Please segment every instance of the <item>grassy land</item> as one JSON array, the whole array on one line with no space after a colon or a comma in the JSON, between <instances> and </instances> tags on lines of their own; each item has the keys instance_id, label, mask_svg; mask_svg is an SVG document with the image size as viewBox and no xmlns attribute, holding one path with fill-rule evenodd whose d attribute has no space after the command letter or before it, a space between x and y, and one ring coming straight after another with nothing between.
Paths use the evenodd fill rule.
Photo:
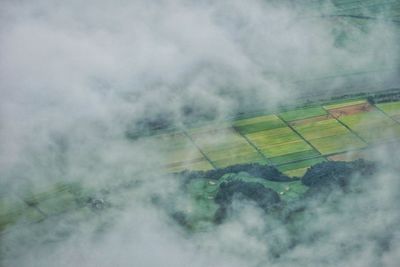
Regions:
<instances>
[{"instance_id":1,"label":"grassy land","mask_svg":"<svg viewBox=\"0 0 400 267\"><path fill-rule=\"evenodd\" d=\"M365 126L369 125L373 126L378 125L383 127L388 126L394 124L393 120L391 119L383 113L375 109L374 110L367 112L363 112L351 115L343 116L339 117L338 119L342 122L344 123L351 128L361 126Z\"/></svg>"},{"instance_id":2,"label":"grassy land","mask_svg":"<svg viewBox=\"0 0 400 267\"><path fill-rule=\"evenodd\" d=\"M142 144L158 151L166 172L179 172L186 169L193 170L209 170L215 167L219 168L242 163L256 162L277 165L279 170L292 177L301 177L311 165L328 160L324 156L329 156L329 160L348 160L368 155L372 150L364 150L348 151L367 147L367 143L372 144L400 139L400 125L394 120L400 113L400 102L379 104L374 108L348 115L340 115L337 119L328 116L324 117L327 113L322 107L310 107L283 112L279 115L284 121L275 115L267 115L234 121L233 126L229 124L214 125L187 130L187 135L182 132L158 134L140 139ZM39 194L26 194L23 199L0 199L0 232L16 222L21 223L33 223L44 219L48 216L77 211L82 208L77 201L77 194L66 187L56 187ZM234 177L228 174L217 181L198 179L190 182L189 188L190 200L185 204L185 211L192 215L190 220L197 228L204 223L209 223L218 207L213 200L218 189L219 184L230 179L240 179L259 183L278 192L284 201L295 201L307 188L302 185L300 181L286 182L274 182L240 173ZM366 102L362 100L349 101L325 105L325 109L337 109ZM302 122L292 124L294 131L284 122ZM359 137L368 142L363 142Z\"/></svg>"},{"instance_id":3,"label":"grassy land","mask_svg":"<svg viewBox=\"0 0 400 267\"><path fill-rule=\"evenodd\" d=\"M329 155L363 148L370 144L389 141L400 138L400 127L396 122L396 116L400 116L400 102L377 104L381 111L374 107L365 110L357 110L348 114L347 110L352 110L351 106L363 104L367 104L366 99L356 99L335 101L319 106L310 106L282 112L278 115L260 115L250 118L237 120L230 123L215 124L187 130L190 139L182 133L158 135L151 138L165 160L166 170L170 172L178 172L185 169L200 170L208 170L213 168L251 162L270 163L276 165L280 165L316 157L320 155ZM346 108L346 112L338 113L337 119L327 115L327 111L340 110ZM298 133L294 132L284 121L291 124ZM393 115L392 119L385 114Z\"/></svg>"},{"instance_id":4,"label":"grassy land","mask_svg":"<svg viewBox=\"0 0 400 267\"><path fill-rule=\"evenodd\" d=\"M166 160L167 172L177 172L184 169L201 170L208 170L214 167L224 167L236 164L252 162L269 163L279 165L304 160L322 155L329 155L367 147L365 141L369 144L390 141L400 137L400 126L396 124L397 115L400 121L400 102L377 104L378 107L388 114L394 116L391 118L377 108L368 109L346 114L347 110L352 110L351 106L363 104L367 104L366 99L355 98L325 103L321 106L309 106L281 112L278 116L273 114L265 115L258 115L254 117L237 120L230 123L214 124L187 130L191 140L181 133L156 136L161 153ZM327 111L338 110L346 108L346 112L338 113L338 118L329 117ZM291 124L297 133L287 126L286 122ZM206 157L198 150L199 149L204 153Z\"/></svg>"},{"instance_id":5,"label":"grassy land","mask_svg":"<svg viewBox=\"0 0 400 267\"><path fill-rule=\"evenodd\" d=\"M190 132L190 134L196 144L213 163L218 167L225 167L231 165L249 162L261 162L263 159L261 155L241 136L232 129L223 129L225 130L213 131L212 135L202 132L200 134L197 132Z\"/></svg>"},{"instance_id":6,"label":"grassy land","mask_svg":"<svg viewBox=\"0 0 400 267\"><path fill-rule=\"evenodd\" d=\"M368 112L359 113L338 118L342 122L355 132L368 143L373 144L399 138L400 136L400 125L380 111L375 109Z\"/></svg>"},{"instance_id":7,"label":"grassy land","mask_svg":"<svg viewBox=\"0 0 400 267\"><path fill-rule=\"evenodd\" d=\"M312 148L294 132L288 127L282 127L282 128L254 133L245 136L268 158L274 158L279 156L312 150Z\"/></svg>"},{"instance_id":8,"label":"grassy land","mask_svg":"<svg viewBox=\"0 0 400 267\"><path fill-rule=\"evenodd\" d=\"M294 127L297 131L317 149L320 153L324 155L341 152L353 149L357 149L365 147L367 145L364 142L336 120L334 118L303 125L295 126Z\"/></svg>"},{"instance_id":9,"label":"grassy land","mask_svg":"<svg viewBox=\"0 0 400 267\"><path fill-rule=\"evenodd\" d=\"M203 171L209 170L213 169L213 166L206 160L201 160L201 161L193 163L182 163L175 165L169 165L165 167L165 171L170 173L183 171L184 170Z\"/></svg>"},{"instance_id":10,"label":"grassy land","mask_svg":"<svg viewBox=\"0 0 400 267\"><path fill-rule=\"evenodd\" d=\"M295 126L293 127L307 140L311 140L324 137L337 135L348 134L349 130L347 129L336 120L334 119L328 119L324 120L307 124Z\"/></svg>"},{"instance_id":11,"label":"grassy land","mask_svg":"<svg viewBox=\"0 0 400 267\"><path fill-rule=\"evenodd\" d=\"M285 171L283 173L290 177L294 177L292 178L298 177L302 177L306 172L309 167L304 167L302 168L301 168Z\"/></svg>"},{"instance_id":12,"label":"grassy land","mask_svg":"<svg viewBox=\"0 0 400 267\"><path fill-rule=\"evenodd\" d=\"M176 133L170 134L164 134L156 135L149 137L143 139L142 142L150 149L157 149L160 157L163 161L162 165L163 165L166 171L177 172L181 171L185 169L201 170L205 170L212 169L212 165L208 162L187 136L180 132Z\"/></svg>"},{"instance_id":13,"label":"grassy land","mask_svg":"<svg viewBox=\"0 0 400 267\"><path fill-rule=\"evenodd\" d=\"M297 169L309 167L315 164L326 161L325 158L321 157L316 157L318 158L309 159L293 163L285 164L278 167L279 170L283 172L284 171L295 170Z\"/></svg>"},{"instance_id":14,"label":"grassy land","mask_svg":"<svg viewBox=\"0 0 400 267\"><path fill-rule=\"evenodd\" d=\"M343 134L323 137L311 140L310 139L310 143L319 151L324 155L342 152L350 150L363 148L368 145L355 135L351 133L346 133L348 134Z\"/></svg>"},{"instance_id":15,"label":"grassy land","mask_svg":"<svg viewBox=\"0 0 400 267\"><path fill-rule=\"evenodd\" d=\"M247 163L251 162L266 163L264 159L259 155L254 153L249 153L251 154L232 154L228 157L218 160L214 160L213 162L216 166L217 168L221 168L233 165Z\"/></svg>"},{"instance_id":16,"label":"grassy land","mask_svg":"<svg viewBox=\"0 0 400 267\"><path fill-rule=\"evenodd\" d=\"M275 115L267 115L265 116L261 116L253 118L246 119L235 121L233 124L234 128L242 134L248 134L265 130L275 129L276 128L285 127L285 124Z\"/></svg>"},{"instance_id":17,"label":"grassy land","mask_svg":"<svg viewBox=\"0 0 400 267\"><path fill-rule=\"evenodd\" d=\"M357 100L347 100L335 102L331 104L328 104L324 105L324 108L329 110L332 109L340 108L353 105L364 104L368 102L364 99L359 99Z\"/></svg>"},{"instance_id":18,"label":"grassy land","mask_svg":"<svg viewBox=\"0 0 400 267\"><path fill-rule=\"evenodd\" d=\"M273 164L277 164L277 165L291 162L296 161L303 159L312 158L320 155L317 151L313 150L307 150L303 151L287 154L286 155L269 158L269 159Z\"/></svg>"},{"instance_id":19,"label":"grassy land","mask_svg":"<svg viewBox=\"0 0 400 267\"><path fill-rule=\"evenodd\" d=\"M377 104L375 105L380 109L384 111L384 112L390 116L393 116L400 115L400 101L396 101L396 102L383 103Z\"/></svg>"},{"instance_id":20,"label":"grassy land","mask_svg":"<svg viewBox=\"0 0 400 267\"><path fill-rule=\"evenodd\" d=\"M372 125L367 125L369 126L362 127L360 126L354 127L354 131L366 141L367 143L372 144L376 144L393 141L398 140L400 137L400 125L396 125L386 126L383 127L379 125L374 126Z\"/></svg>"},{"instance_id":21,"label":"grassy land","mask_svg":"<svg viewBox=\"0 0 400 267\"><path fill-rule=\"evenodd\" d=\"M216 196L219 187L221 183L236 180L240 180L246 182L256 182L261 184L265 187L276 191L284 202L289 202L296 201L307 191L307 187L305 186L298 180L290 182L275 182L251 176L245 173L240 173L238 174L226 174L217 181L204 179L200 179L192 180L187 186L187 190L191 198L190 200L184 208L186 213L188 214L188 221L192 228L197 229L201 228L207 221L211 221L218 207L214 201L214 197Z\"/></svg>"},{"instance_id":22,"label":"grassy land","mask_svg":"<svg viewBox=\"0 0 400 267\"><path fill-rule=\"evenodd\" d=\"M316 107L307 107L299 109L293 110L288 111L280 113L279 116L284 120L288 122L296 120L304 119L312 117L320 116L325 115L327 114L326 110L319 106L314 106Z\"/></svg>"}]
</instances>

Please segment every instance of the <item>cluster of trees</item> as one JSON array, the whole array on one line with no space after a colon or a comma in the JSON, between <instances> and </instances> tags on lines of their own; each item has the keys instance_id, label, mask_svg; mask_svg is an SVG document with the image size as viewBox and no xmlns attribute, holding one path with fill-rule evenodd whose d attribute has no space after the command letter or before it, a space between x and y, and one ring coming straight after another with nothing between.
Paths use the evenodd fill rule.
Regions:
<instances>
[{"instance_id":1,"label":"cluster of trees","mask_svg":"<svg viewBox=\"0 0 400 267\"><path fill-rule=\"evenodd\" d=\"M264 165L256 163L250 163L248 164L239 164L213 170L205 171L184 171L179 174L185 178L185 179L190 180L200 178L204 178L208 179L217 180L226 174L230 173L234 173L245 172L255 177L259 177L267 180L274 181L281 181L281 182L294 180L285 175L273 166Z\"/></svg>"},{"instance_id":2,"label":"cluster of trees","mask_svg":"<svg viewBox=\"0 0 400 267\"><path fill-rule=\"evenodd\" d=\"M215 215L215 222L219 223L224 220L227 215L227 212L230 207L232 203L234 198L241 200L250 200L254 202L262 209L267 212L273 207L277 205L281 201L278 193L271 189L265 187L261 184L256 182L246 182L238 180L227 182L223 182L220 186L219 190L215 198L215 202L220 206Z\"/></svg>"},{"instance_id":3,"label":"cluster of trees","mask_svg":"<svg viewBox=\"0 0 400 267\"><path fill-rule=\"evenodd\" d=\"M359 159L351 162L334 161L322 162L310 167L301 179L304 185L311 187L324 185L332 183L344 186L347 182L347 179L355 173L359 173L363 175L368 175L374 173L376 166L374 163L366 161L362 159ZM252 176L261 178L272 181L285 182L294 180L283 173L273 166L264 165L257 163L250 163L248 164L238 164L223 168L215 169L207 171L184 171L178 174L187 180L198 179L205 179L218 180L224 175L230 173L236 173L245 172Z\"/></svg>"},{"instance_id":4,"label":"cluster of trees","mask_svg":"<svg viewBox=\"0 0 400 267\"><path fill-rule=\"evenodd\" d=\"M345 162L331 161L319 163L309 168L301 180L303 184L309 187L307 194L308 197L328 196L330 191L334 188L340 188L346 191L352 178L361 176L364 179L371 176L375 173L377 168L376 164L361 159L351 162ZM249 200L255 203L263 210L267 213L274 207L280 206L281 200L278 193L258 182L246 182L240 179L223 182L220 184L214 200L219 206L214 218L215 223L221 223L226 217L234 199L241 200ZM253 164L241 164L219 169L207 171L185 171L180 173L188 182L192 179L210 179L217 180L227 173L235 173L246 172L252 176L274 181L294 181L274 167L255 163ZM185 224L184 216L178 214L173 217L181 223Z\"/></svg>"},{"instance_id":5,"label":"cluster of trees","mask_svg":"<svg viewBox=\"0 0 400 267\"><path fill-rule=\"evenodd\" d=\"M360 159L352 162L337 162L331 161L319 163L309 168L305 174L302 178L302 183L307 186L314 188L322 187L332 185L336 185L344 189L349 183L351 178L357 173L364 176L368 176L372 174L376 171L376 164Z\"/></svg>"}]
</instances>

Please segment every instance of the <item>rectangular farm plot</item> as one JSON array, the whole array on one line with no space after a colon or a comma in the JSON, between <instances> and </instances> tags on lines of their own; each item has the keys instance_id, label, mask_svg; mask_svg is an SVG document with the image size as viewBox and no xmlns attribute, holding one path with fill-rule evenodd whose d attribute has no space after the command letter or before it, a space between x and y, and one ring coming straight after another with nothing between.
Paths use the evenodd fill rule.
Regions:
<instances>
[{"instance_id":1,"label":"rectangular farm plot","mask_svg":"<svg viewBox=\"0 0 400 267\"><path fill-rule=\"evenodd\" d=\"M400 122L400 101L395 101L397 102L393 102L376 104L377 107L384 112L389 116L396 120L398 122Z\"/></svg>"},{"instance_id":2,"label":"rectangular farm plot","mask_svg":"<svg viewBox=\"0 0 400 267\"><path fill-rule=\"evenodd\" d=\"M395 140L400 138L400 125L395 121L391 118L376 108L372 108L367 111L363 112L359 112L354 114L344 114L338 117L338 119L361 137L362 139L371 144Z\"/></svg>"},{"instance_id":3,"label":"rectangular farm plot","mask_svg":"<svg viewBox=\"0 0 400 267\"><path fill-rule=\"evenodd\" d=\"M270 130L260 131L255 133L247 134L246 136L250 142L252 142L263 154L266 157L274 164L280 164L294 161L316 156L320 154L316 151L309 145L289 127L285 126L280 128Z\"/></svg>"},{"instance_id":4,"label":"rectangular farm plot","mask_svg":"<svg viewBox=\"0 0 400 267\"><path fill-rule=\"evenodd\" d=\"M263 157L258 153L256 149L249 144L243 137L231 128L218 129L214 128L215 129L209 129L205 131L201 129L193 130L189 131L189 134L195 143L203 152L206 156L216 167L220 168L237 164L253 162L264 162Z\"/></svg>"},{"instance_id":5,"label":"rectangular farm plot","mask_svg":"<svg viewBox=\"0 0 400 267\"><path fill-rule=\"evenodd\" d=\"M344 134L324 137L315 139L310 142L324 155L341 152L349 150L358 149L366 147L366 143L359 139L357 136L352 133L347 133L349 134Z\"/></svg>"},{"instance_id":6,"label":"rectangular farm plot","mask_svg":"<svg viewBox=\"0 0 400 267\"><path fill-rule=\"evenodd\" d=\"M365 99L358 99L356 100L348 100L342 101L335 103L324 105L323 107L328 110L341 108L349 106L361 105L368 104L367 100Z\"/></svg>"},{"instance_id":7,"label":"rectangular farm plot","mask_svg":"<svg viewBox=\"0 0 400 267\"><path fill-rule=\"evenodd\" d=\"M334 119L328 119L319 121L307 124L299 125L293 127L321 153L321 154L325 155L342 152L353 149L357 149L365 147L367 144L350 131L336 120Z\"/></svg>"},{"instance_id":8,"label":"rectangular farm plot","mask_svg":"<svg viewBox=\"0 0 400 267\"><path fill-rule=\"evenodd\" d=\"M303 176L309 167L321 162L326 162L325 158L321 157L317 157L312 159L304 160L292 163L282 165L277 168L285 174L291 177L299 177Z\"/></svg>"},{"instance_id":9,"label":"rectangular farm plot","mask_svg":"<svg viewBox=\"0 0 400 267\"><path fill-rule=\"evenodd\" d=\"M166 171L170 173L179 172L186 170L195 171L205 171L213 169L213 167L206 159L195 162L186 162L188 163L182 162L184 163L169 164L165 166Z\"/></svg>"},{"instance_id":10,"label":"rectangular farm plot","mask_svg":"<svg viewBox=\"0 0 400 267\"><path fill-rule=\"evenodd\" d=\"M268 159L274 164L277 165L286 163L291 162L297 161L303 159L313 158L321 155L320 154L320 153L312 149L308 149L308 150L301 151L299 152L291 153L280 156L272 157Z\"/></svg>"},{"instance_id":11,"label":"rectangular farm plot","mask_svg":"<svg viewBox=\"0 0 400 267\"><path fill-rule=\"evenodd\" d=\"M361 101L356 101L358 102L352 102L353 104L344 106L338 107L334 105L333 106L328 106L326 107L332 117L337 118L344 116L351 115L368 112L374 109L375 109L372 105L367 102L363 102L359 103ZM358 104L355 104L353 103L357 103Z\"/></svg>"},{"instance_id":12,"label":"rectangular farm plot","mask_svg":"<svg viewBox=\"0 0 400 267\"><path fill-rule=\"evenodd\" d=\"M326 110L319 106L315 106L313 107L307 107L299 109L293 110L288 111L280 113L279 116L284 120L288 122L294 121L297 120L301 120L313 117L323 116L327 114Z\"/></svg>"},{"instance_id":13,"label":"rectangular farm plot","mask_svg":"<svg viewBox=\"0 0 400 267\"><path fill-rule=\"evenodd\" d=\"M242 134L248 134L265 130L267 130L284 127L286 126L284 122L281 120L275 115L265 115L247 119L238 120L233 123L234 128L239 132Z\"/></svg>"},{"instance_id":14,"label":"rectangular farm plot","mask_svg":"<svg viewBox=\"0 0 400 267\"><path fill-rule=\"evenodd\" d=\"M160 164L165 168L167 172L177 172L185 170L209 170L213 168L213 167L185 134L181 133L175 133L171 134L163 134L147 138L146 140L150 146L152 148L158 152L163 162Z\"/></svg>"}]
</instances>

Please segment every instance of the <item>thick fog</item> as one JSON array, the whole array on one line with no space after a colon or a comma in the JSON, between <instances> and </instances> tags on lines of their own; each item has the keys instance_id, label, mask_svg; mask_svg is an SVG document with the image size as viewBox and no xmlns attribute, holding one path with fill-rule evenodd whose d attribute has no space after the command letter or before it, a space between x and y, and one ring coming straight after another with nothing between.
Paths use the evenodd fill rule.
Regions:
<instances>
[{"instance_id":1,"label":"thick fog","mask_svg":"<svg viewBox=\"0 0 400 267\"><path fill-rule=\"evenodd\" d=\"M383 19L371 20L358 26L345 18L325 17L335 8L328 2L319 8L307 8L294 1L171 1L167 0L145 1L5 1L0 2L0 195L4 198L17 198L29 191L42 191L59 182L77 182L98 192L105 188L117 188L107 199L113 205L89 220L74 213L51 217L34 225L16 224L7 229L7 234L0 236L0 265L11 266L297 266L396 266L400 259L400 242L398 202L400 181L398 176L397 147L381 148L373 157L383 166L374 180L360 181L360 193L341 195L339 191L330 193L335 208L322 206L310 201L308 225L293 247L289 230L279 222L264 216L260 210L248 203L237 203L235 212L227 221L204 232L189 233L176 224L162 207L170 205L182 205L186 197L181 191L175 177L156 167L162 159L155 145L127 138L127 132L143 131L143 121L166 117L171 125L179 126L189 121L203 120L220 121L246 110L270 109L321 96L325 97L350 92L347 87L350 81L355 91L385 89L378 86L397 79L399 56L398 27ZM345 73L375 72L359 77L325 78ZM154 206L154 195L174 201ZM135 184L128 190L123 189L125 183Z\"/></svg>"}]
</instances>

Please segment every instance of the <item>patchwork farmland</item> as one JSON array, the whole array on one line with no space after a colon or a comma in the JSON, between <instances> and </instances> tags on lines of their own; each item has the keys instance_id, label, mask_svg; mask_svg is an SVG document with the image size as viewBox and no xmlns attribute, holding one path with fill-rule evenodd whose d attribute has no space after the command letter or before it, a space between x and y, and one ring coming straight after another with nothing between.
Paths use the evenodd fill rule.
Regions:
<instances>
[{"instance_id":1,"label":"patchwork farmland","mask_svg":"<svg viewBox=\"0 0 400 267\"><path fill-rule=\"evenodd\" d=\"M273 114L263 114L246 118L235 119L215 125L209 124L199 127L188 127L141 137L136 141L156 149L161 159L158 168L167 173L179 173L185 170L196 171L216 170L237 164L254 163L273 166L290 177L292 181L271 181L251 176L241 175L244 182L256 182L279 193L284 201L295 200L307 190L298 177L302 177L309 167L321 162L332 161L348 161L360 158L369 158L377 145L400 140L400 101L396 101L374 104L364 99L349 99L280 111ZM75 211L76 216L88 216L92 213L87 207L87 196L92 194L78 185L55 185L54 188L43 188L42 193L31 193L18 196L14 199L0 199L0 230L17 221L22 224L42 221L48 216ZM209 222L218 207L213 200L221 183L230 177L225 175L218 180L196 179L191 181L187 188L194 199L191 205L192 222ZM104 205L91 199L91 206Z\"/></svg>"},{"instance_id":2,"label":"patchwork farmland","mask_svg":"<svg viewBox=\"0 0 400 267\"><path fill-rule=\"evenodd\" d=\"M400 102L373 104L362 98L344 100L299 108L272 114L259 115L254 117L237 119L217 125L208 125L201 127L183 129L179 132L163 135L164 141L158 136L145 138L160 143L159 147L169 146L169 149L164 149L163 158L167 161L164 165L167 172L178 172L186 170L207 170L221 168L236 164L251 163L258 163L276 166L281 171L290 176L301 176L308 167L320 162L331 160L342 159L351 152L355 156L362 155L361 151L367 151L375 145L395 141L400 138ZM169 143L170 139L175 141Z\"/></svg>"},{"instance_id":3,"label":"patchwork farmland","mask_svg":"<svg viewBox=\"0 0 400 267\"><path fill-rule=\"evenodd\" d=\"M48 1L4 1L2 50L5 57L1 65L3 96L1 137L3 147L0 165L0 266L130 266L270 266L390 266L398 263L400 236L398 205L400 128L400 0L284 0L199 2L189 1L153 1L149 4L138 1L79 3L53 5Z\"/></svg>"}]
</instances>

